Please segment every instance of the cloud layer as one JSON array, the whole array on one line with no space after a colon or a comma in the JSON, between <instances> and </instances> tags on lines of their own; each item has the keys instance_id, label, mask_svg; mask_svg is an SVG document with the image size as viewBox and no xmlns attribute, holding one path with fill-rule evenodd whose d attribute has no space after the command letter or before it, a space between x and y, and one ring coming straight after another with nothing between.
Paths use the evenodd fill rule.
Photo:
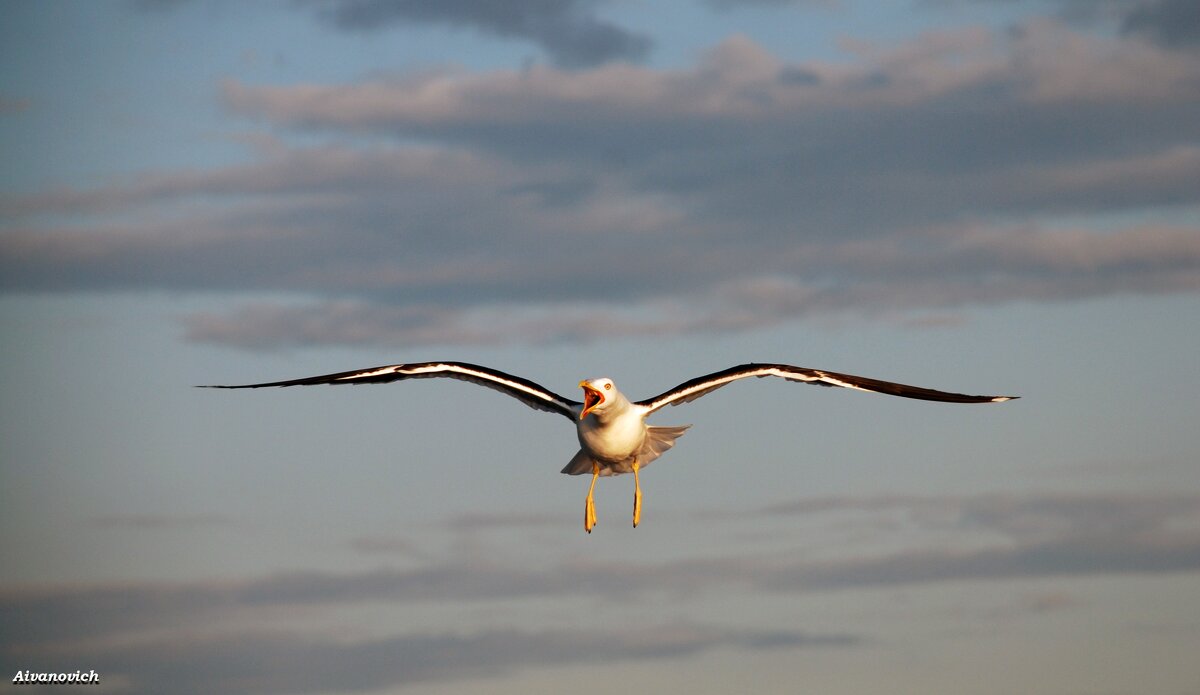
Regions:
<instances>
[{"instance_id":1,"label":"cloud layer","mask_svg":"<svg viewBox=\"0 0 1200 695\"><path fill-rule=\"evenodd\" d=\"M853 646L858 639L847 635L813 635L797 632L719 630L690 624L618 631L543 631L491 630L468 635L424 633L355 641L327 637L303 638L280 631L250 631L213 637L183 635L131 645L75 646L67 652L3 652L6 661L18 661L33 671L53 671L68 654L71 661L98 665L108 692L134 695L169 692L185 695L220 692L252 695L325 692L362 692L426 682L497 676L529 668L686 657L717 648L768 649Z\"/></svg>"},{"instance_id":2,"label":"cloud layer","mask_svg":"<svg viewBox=\"0 0 1200 695\"><path fill-rule=\"evenodd\" d=\"M873 637L841 631L769 630L689 623L642 626L613 631L603 627L401 633L342 635L334 611L355 606L454 605L472 602L494 607L603 596L626 602L670 597L683 601L699 594L801 593L942 582L1200 571L1200 498L1188 495L1004 495L805 499L745 512L705 512L693 521L694 528L776 518L803 516L804 528L822 527L822 543L800 556L776 548L717 558L700 555L653 562L567 561L546 568L480 560L472 550L441 559L426 559L411 569L384 568L356 573L291 572L244 580L5 589L0 594L0 658L33 670L59 668L64 658L96 665L120 693L181 692L271 693L369 690L426 681L449 681L554 665L686 657L716 648L759 649L855 648ZM1070 595L1058 592L1041 596L1027 608L1038 611L1075 604ZM448 520L452 533L473 533L478 517ZM319 626L306 628L302 639L286 629L288 621L302 618ZM843 541L869 528L872 544ZM512 524L541 524L525 516L511 519Z\"/></svg>"},{"instance_id":3,"label":"cloud layer","mask_svg":"<svg viewBox=\"0 0 1200 695\"><path fill-rule=\"evenodd\" d=\"M319 17L341 30L366 31L402 23L437 23L470 28L501 37L526 39L541 47L560 67L573 68L597 65L612 60L638 60L644 57L652 45L650 39L599 19L594 12L596 2L589 0L510 0L502 3L476 2L469 0L442 0L435 2L424 0L307 0L306 4L317 8Z\"/></svg>"},{"instance_id":4,"label":"cloud layer","mask_svg":"<svg viewBox=\"0 0 1200 695\"><path fill-rule=\"evenodd\" d=\"M11 291L210 290L270 294L276 298L186 320L191 339L254 348L323 344L419 344L582 341L629 335L730 332L835 312L918 321L921 314L1017 300L1060 301L1125 293L1174 293L1200 290L1200 55L1129 38L1101 37L1049 20L1034 20L1007 33L971 28L928 34L895 45L847 44L855 57L847 62L783 62L746 37L732 36L690 67L669 70L613 62L575 71L549 67L481 72L447 71L338 84L254 85L228 80L219 95L229 112L265 124L248 162L218 169L156 172L105 188L48 190L2 202L0 289ZM325 3L322 13L380 12L379 23L416 11L417 4Z\"/></svg>"}]
</instances>

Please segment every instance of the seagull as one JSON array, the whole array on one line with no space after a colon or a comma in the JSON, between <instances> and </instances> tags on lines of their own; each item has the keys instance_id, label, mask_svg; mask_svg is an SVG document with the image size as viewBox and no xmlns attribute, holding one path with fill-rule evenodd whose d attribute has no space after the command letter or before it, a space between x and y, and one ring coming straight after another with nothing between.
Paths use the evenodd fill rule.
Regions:
<instances>
[{"instance_id":1,"label":"seagull","mask_svg":"<svg viewBox=\"0 0 1200 695\"><path fill-rule=\"evenodd\" d=\"M533 408L562 415L575 425L580 449L561 472L570 475L592 474L585 503L584 530L590 534L597 521L593 492L598 478L633 473L635 480L633 527L640 524L642 500L639 471L674 446L675 441L691 426L647 426L645 418L662 408L690 402L730 383L750 377L780 377L788 381L871 392L915 399L954 403L983 403L1013 400L1017 396L976 396L946 392L841 373L781 364L747 363L688 380L665 392L646 400L630 401L607 376L579 381L583 394L583 402L568 399L532 381L483 366L461 362L422 362L384 366L283 381L238 385L208 385L201 388L235 389L346 384L374 384L425 378L449 378L470 382L507 394Z\"/></svg>"}]
</instances>

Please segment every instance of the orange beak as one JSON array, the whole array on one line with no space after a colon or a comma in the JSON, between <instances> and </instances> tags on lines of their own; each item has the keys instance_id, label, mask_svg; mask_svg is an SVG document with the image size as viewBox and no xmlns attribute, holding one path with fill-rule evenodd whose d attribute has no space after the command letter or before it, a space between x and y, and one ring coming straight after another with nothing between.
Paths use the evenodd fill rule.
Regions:
<instances>
[{"instance_id":1,"label":"orange beak","mask_svg":"<svg viewBox=\"0 0 1200 695\"><path fill-rule=\"evenodd\" d=\"M584 407L580 415L580 420L584 419L593 409L603 403L605 400L603 393L593 387L585 381L581 381L579 385L584 391Z\"/></svg>"}]
</instances>

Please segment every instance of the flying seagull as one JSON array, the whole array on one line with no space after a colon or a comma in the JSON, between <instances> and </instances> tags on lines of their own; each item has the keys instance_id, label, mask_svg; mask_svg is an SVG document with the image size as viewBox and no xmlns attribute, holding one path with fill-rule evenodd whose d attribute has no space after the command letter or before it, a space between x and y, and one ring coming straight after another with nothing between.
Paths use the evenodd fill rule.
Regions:
<instances>
[{"instance_id":1,"label":"flying seagull","mask_svg":"<svg viewBox=\"0 0 1200 695\"><path fill-rule=\"evenodd\" d=\"M471 382L509 395L536 409L560 414L574 423L581 448L561 472L568 475L592 474L585 505L584 529L589 533L597 522L593 496L597 478L633 472L635 479L633 526L638 526L642 509L639 471L672 447L689 426L650 426L644 422L649 415L666 406L687 403L735 381L750 377L780 377L789 381L859 390L915 399L955 403L981 403L1010 401L1016 396L976 396L945 392L829 371L778 364L744 364L692 379L652 398L631 403L608 377L580 380L584 401L573 401L531 381L490 368L462 362L423 362L385 366L284 381L239 385L211 385L204 388L235 389L329 384L372 384L423 378L450 378Z\"/></svg>"}]
</instances>

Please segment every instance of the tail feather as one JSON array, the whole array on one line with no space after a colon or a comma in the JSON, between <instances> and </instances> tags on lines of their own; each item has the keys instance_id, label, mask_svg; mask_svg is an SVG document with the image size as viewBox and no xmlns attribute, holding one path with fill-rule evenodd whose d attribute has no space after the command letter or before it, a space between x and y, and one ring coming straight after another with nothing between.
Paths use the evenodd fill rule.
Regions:
<instances>
[{"instance_id":1,"label":"tail feather","mask_svg":"<svg viewBox=\"0 0 1200 695\"><path fill-rule=\"evenodd\" d=\"M649 426L646 438L637 456L639 467L643 468L662 454L673 447L676 439L684 434L690 425L682 426Z\"/></svg>"},{"instance_id":2,"label":"tail feather","mask_svg":"<svg viewBox=\"0 0 1200 695\"><path fill-rule=\"evenodd\" d=\"M561 473L571 475L579 475L593 472L593 459L587 452L581 449L575 455L566 466L562 469ZM602 471L602 475L610 474Z\"/></svg>"}]
</instances>

